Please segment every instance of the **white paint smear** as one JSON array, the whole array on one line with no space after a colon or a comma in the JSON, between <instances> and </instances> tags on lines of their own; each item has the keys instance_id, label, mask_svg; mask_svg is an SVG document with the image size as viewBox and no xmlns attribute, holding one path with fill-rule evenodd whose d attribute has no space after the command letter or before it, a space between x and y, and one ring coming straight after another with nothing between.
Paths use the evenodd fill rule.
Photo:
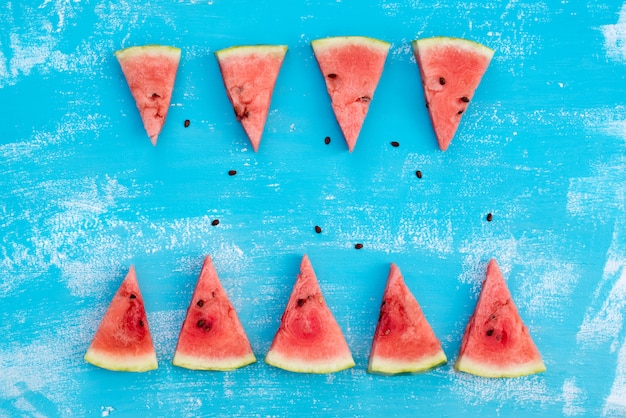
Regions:
<instances>
[{"instance_id":1,"label":"white paint smear","mask_svg":"<svg viewBox=\"0 0 626 418\"><path fill-rule=\"evenodd\" d=\"M605 25L600 28L604 36L604 46L608 58L620 62L626 63L626 4L624 4L619 14L618 20L616 24Z\"/></svg>"}]
</instances>

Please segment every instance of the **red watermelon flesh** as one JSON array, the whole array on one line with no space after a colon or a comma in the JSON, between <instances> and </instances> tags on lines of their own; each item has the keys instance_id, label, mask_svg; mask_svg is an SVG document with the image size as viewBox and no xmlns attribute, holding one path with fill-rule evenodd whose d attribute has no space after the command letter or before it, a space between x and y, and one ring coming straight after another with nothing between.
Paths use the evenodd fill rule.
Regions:
<instances>
[{"instance_id":1,"label":"red watermelon flesh","mask_svg":"<svg viewBox=\"0 0 626 418\"><path fill-rule=\"evenodd\" d=\"M215 53L220 69L228 97L234 109L236 117L242 125L253 147L254 151L258 151L265 125L275 84L287 50L287 46L281 45L257 45L255 46L240 46L223 49Z\"/></svg>"},{"instance_id":2,"label":"red watermelon flesh","mask_svg":"<svg viewBox=\"0 0 626 418\"><path fill-rule=\"evenodd\" d=\"M435 37L412 41L414 54L418 64L424 89L426 103L438 143L441 150L445 151L454 137L462 117L468 106L492 58L494 51L486 46L464 39L444 37Z\"/></svg>"},{"instance_id":3,"label":"red watermelon flesh","mask_svg":"<svg viewBox=\"0 0 626 418\"><path fill-rule=\"evenodd\" d=\"M217 370L224 371L236 369L256 361L249 341L236 312L220 282L210 256L206 256L188 311L181 329L173 361L174 365L190 369L201 370Z\"/></svg>"},{"instance_id":4,"label":"red watermelon flesh","mask_svg":"<svg viewBox=\"0 0 626 418\"><path fill-rule=\"evenodd\" d=\"M417 301L406 285L398 267L392 262L380 310L379 318L372 344L368 368L369 373L392 374L422 372L446 363L447 359L439 341L425 317Z\"/></svg>"},{"instance_id":5,"label":"red watermelon flesh","mask_svg":"<svg viewBox=\"0 0 626 418\"><path fill-rule=\"evenodd\" d=\"M139 287L134 267L132 265L128 273L111 302L84 357L87 362L109 370L141 372L156 369L158 365L145 311L144 302Z\"/></svg>"},{"instance_id":6,"label":"red watermelon flesh","mask_svg":"<svg viewBox=\"0 0 626 418\"><path fill-rule=\"evenodd\" d=\"M265 359L266 363L290 371L308 373L330 373L353 367L355 364L343 334L339 326L329 308L326 304L311 264L306 254L301 261L300 271L285 310L282 316L280 326Z\"/></svg>"},{"instance_id":7,"label":"red watermelon flesh","mask_svg":"<svg viewBox=\"0 0 626 418\"><path fill-rule=\"evenodd\" d=\"M383 70L390 44L381 40L358 36L349 36L345 37L333 37L315 40L311 44L317 61L324 78L335 116L344 136L350 152L353 151Z\"/></svg>"},{"instance_id":8,"label":"red watermelon flesh","mask_svg":"<svg viewBox=\"0 0 626 418\"><path fill-rule=\"evenodd\" d=\"M165 122L171 100L176 75L181 55L181 49L175 47L158 45L148 45L125 48L114 53L117 58L139 111L146 131L154 146Z\"/></svg>"},{"instance_id":9,"label":"red watermelon flesh","mask_svg":"<svg viewBox=\"0 0 626 418\"><path fill-rule=\"evenodd\" d=\"M488 265L486 275L475 310L467 325L462 342L459 356L455 366L457 370L485 377L517 377L542 372L546 370L540 354L531 337L527 328L522 321L495 259L491 259Z\"/></svg>"}]
</instances>

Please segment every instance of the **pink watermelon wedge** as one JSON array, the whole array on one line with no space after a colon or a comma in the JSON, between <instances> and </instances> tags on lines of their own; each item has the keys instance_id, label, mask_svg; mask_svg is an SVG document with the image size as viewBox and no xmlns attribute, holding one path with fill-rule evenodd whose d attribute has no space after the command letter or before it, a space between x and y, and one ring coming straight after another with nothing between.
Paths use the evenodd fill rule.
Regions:
<instances>
[{"instance_id":1,"label":"pink watermelon wedge","mask_svg":"<svg viewBox=\"0 0 626 418\"><path fill-rule=\"evenodd\" d=\"M489 64L494 53L492 49L478 43L464 39L445 37L435 37L412 41L414 54L418 64L424 89L426 103L438 143L441 150L445 151L455 135L463 114L467 108Z\"/></svg>"},{"instance_id":2,"label":"pink watermelon wedge","mask_svg":"<svg viewBox=\"0 0 626 418\"><path fill-rule=\"evenodd\" d=\"M205 259L187 314L181 329L173 361L173 365L196 370L213 370L226 371L236 369L252 363L256 361L249 341L236 312L220 282L209 255Z\"/></svg>"},{"instance_id":3,"label":"pink watermelon wedge","mask_svg":"<svg viewBox=\"0 0 626 418\"><path fill-rule=\"evenodd\" d=\"M129 271L111 302L84 357L86 361L96 366L111 370L140 372L156 369L158 365L145 311L144 302L139 287L134 267L132 265Z\"/></svg>"},{"instance_id":4,"label":"pink watermelon wedge","mask_svg":"<svg viewBox=\"0 0 626 418\"><path fill-rule=\"evenodd\" d=\"M390 47L389 43L376 39L358 36L347 36L345 37L332 37L315 40L311 43L317 61L324 78L335 116L344 136L350 152L354 149L376 88L383 71L384 64Z\"/></svg>"},{"instance_id":5,"label":"pink watermelon wedge","mask_svg":"<svg viewBox=\"0 0 626 418\"><path fill-rule=\"evenodd\" d=\"M379 318L373 339L368 368L369 373L390 374L423 372L446 363L447 359L440 343L426 319L417 301L406 285L398 267L392 262L380 310Z\"/></svg>"},{"instance_id":6,"label":"pink watermelon wedge","mask_svg":"<svg viewBox=\"0 0 626 418\"><path fill-rule=\"evenodd\" d=\"M486 276L473 314L468 323L462 342L459 356L455 364L457 370L485 377L515 377L538 373L546 370L545 366L539 352L532 339L527 328L522 321L495 259L492 259L488 264Z\"/></svg>"},{"instance_id":7,"label":"pink watermelon wedge","mask_svg":"<svg viewBox=\"0 0 626 418\"><path fill-rule=\"evenodd\" d=\"M253 147L254 151L258 151L265 125L275 84L287 50L287 46L281 45L258 45L254 46L237 46L215 51L228 97L234 109L236 117L242 125Z\"/></svg>"},{"instance_id":8,"label":"pink watermelon wedge","mask_svg":"<svg viewBox=\"0 0 626 418\"><path fill-rule=\"evenodd\" d=\"M171 99L176 75L181 55L181 50L175 47L156 45L147 45L131 47L116 51L115 55L120 65L138 109L146 131L151 141L155 145L165 122Z\"/></svg>"},{"instance_id":9,"label":"pink watermelon wedge","mask_svg":"<svg viewBox=\"0 0 626 418\"><path fill-rule=\"evenodd\" d=\"M330 373L353 367L355 364L343 334L339 326L329 308L326 304L308 256L304 255L300 267L300 271L285 310L281 319L281 323L270 348L265 358L266 363L289 371L307 373Z\"/></svg>"}]
</instances>

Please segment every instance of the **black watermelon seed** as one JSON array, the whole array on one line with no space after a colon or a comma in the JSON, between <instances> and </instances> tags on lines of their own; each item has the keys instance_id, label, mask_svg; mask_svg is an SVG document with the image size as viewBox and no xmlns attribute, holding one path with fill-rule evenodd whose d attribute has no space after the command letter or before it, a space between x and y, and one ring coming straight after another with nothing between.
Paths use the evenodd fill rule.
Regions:
<instances>
[{"instance_id":1,"label":"black watermelon seed","mask_svg":"<svg viewBox=\"0 0 626 418\"><path fill-rule=\"evenodd\" d=\"M218 219L214 219L211 223L212 226L216 226L219 225L220 221Z\"/></svg>"},{"instance_id":2,"label":"black watermelon seed","mask_svg":"<svg viewBox=\"0 0 626 418\"><path fill-rule=\"evenodd\" d=\"M130 294L130 299L135 299L136 297L136 295L134 294Z\"/></svg>"},{"instance_id":3,"label":"black watermelon seed","mask_svg":"<svg viewBox=\"0 0 626 418\"><path fill-rule=\"evenodd\" d=\"M300 297L297 301L297 305L300 307L302 307L306 301L305 299L301 298Z\"/></svg>"},{"instance_id":4,"label":"black watermelon seed","mask_svg":"<svg viewBox=\"0 0 626 418\"><path fill-rule=\"evenodd\" d=\"M199 301L198 299L197 306L199 307L203 307L204 303L204 302L201 298Z\"/></svg>"},{"instance_id":5,"label":"black watermelon seed","mask_svg":"<svg viewBox=\"0 0 626 418\"><path fill-rule=\"evenodd\" d=\"M355 245L355 249L361 249L363 248L363 244L362 243L358 243L356 244Z\"/></svg>"},{"instance_id":6,"label":"black watermelon seed","mask_svg":"<svg viewBox=\"0 0 626 418\"><path fill-rule=\"evenodd\" d=\"M459 115L461 115L463 112L463 110L460 110L456 113Z\"/></svg>"},{"instance_id":7,"label":"black watermelon seed","mask_svg":"<svg viewBox=\"0 0 626 418\"><path fill-rule=\"evenodd\" d=\"M446 83L446 81L444 77L440 77L439 79L439 83L442 85L445 85Z\"/></svg>"},{"instance_id":8,"label":"black watermelon seed","mask_svg":"<svg viewBox=\"0 0 626 418\"><path fill-rule=\"evenodd\" d=\"M392 141L390 144L394 147L399 147L400 143L399 145L399 142L396 141Z\"/></svg>"},{"instance_id":9,"label":"black watermelon seed","mask_svg":"<svg viewBox=\"0 0 626 418\"><path fill-rule=\"evenodd\" d=\"M328 144L326 145L330 144L331 140L332 139L328 136L326 136L324 140L325 144Z\"/></svg>"},{"instance_id":10,"label":"black watermelon seed","mask_svg":"<svg viewBox=\"0 0 626 418\"><path fill-rule=\"evenodd\" d=\"M235 170L229 170L228 173L229 176L233 176L237 174L237 171Z\"/></svg>"},{"instance_id":11,"label":"black watermelon seed","mask_svg":"<svg viewBox=\"0 0 626 418\"><path fill-rule=\"evenodd\" d=\"M486 217L486 220L489 222L491 222L493 218L493 215L490 213L488 213Z\"/></svg>"},{"instance_id":12,"label":"black watermelon seed","mask_svg":"<svg viewBox=\"0 0 626 418\"><path fill-rule=\"evenodd\" d=\"M143 320L139 320L139 325L140 327L144 327L144 323Z\"/></svg>"},{"instance_id":13,"label":"black watermelon seed","mask_svg":"<svg viewBox=\"0 0 626 418\"><path fill-rule=\"evenodd\" d=\"M338 76L334 73L330 73L326 76L329 78L333 79L337 77Z\"/></svg>"},{"instance_id":14,"label":"black watermelon seed","mask_svg":"<svg viewBox=\"0 0 626 418\"><path fill-rule=\"evenodd\" d=\"M428 110L429 107L429 103L426 103L425 105Z\"/></svg>"},{"instance_id":15,"label":"black watermelon seed","mask_svg":"<svg viewBox=\"0 0 626 418\"><path fill-rule=\"evenodd\" d=\"M197 323L197 327L201 328L204 327L204 326L206 322L204 319L200 319Z\"/></svg>"},{"instance_id":16,"label":"black watermelon seed","mask_svg":"<svg viewBox=\"0 0 626 418\"><path fill-rule=\"evenodd\" d=\"M419 170L416 171L416 176L421 179L422 177L422 172Z\"/></svg>"},{"instance_id":17,"label":"black watermelon seed","mask_svg":"<svg viewBox=\"0 0 626 418\"><path fill-rule=\"evenodd\" d=\"M190 120L188 119L184 121L184 126L185 128L189 127L190 123Z\"/></svg>"},{"instance_id":18,"label":"black watermelon seed","mask_svg":"<svg viewBox=\"0 0 626 418\"><path fill-rule=\"evenodd\" d=\"M494 332L494 329L490 329L486 331L486 335L488 336L492 336Z\"/></svg>"},{"instance_id":19,"label":"black watermelon seed","mask_svg":"<svg viewBox=\"0 0 626 418\"><path fill-rule=\"evenodd\" d=\"M323 232L322 231L321 227L316 225L315 228L315 232L319 234L319 233Z\"/></svg>"},{"instance_id":20,"label":"black watermelon seed","mask_svg":"<svg viewBox=\"0 0 626 418\"><path fill-rule=\"evenodd\" d=\"M464 96L460 98L461 101L467 103L470 101L468 97Z\"/></svg>"}]
</instances>

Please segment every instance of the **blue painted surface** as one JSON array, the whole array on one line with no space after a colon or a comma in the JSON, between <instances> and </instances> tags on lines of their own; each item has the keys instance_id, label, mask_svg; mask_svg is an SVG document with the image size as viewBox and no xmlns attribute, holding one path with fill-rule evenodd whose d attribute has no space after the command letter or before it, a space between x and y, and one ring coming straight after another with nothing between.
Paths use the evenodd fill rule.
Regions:
<instances>
[{"instance_id":1,"label":"blue painted surface","mask_svg":"<svg viewBox=\"0 0 626 418\"><path fill-rule=\"evenodd\" d=\"M293 1L274 8L247 1L181 1L176 2L44 0L6 3L0 6L0 321L0 416L123 416L138 412L155 416L346 415L503 416L626 416L626 211L625 207L626 137L626 9L621 2L426 2ZM455 372L452 367L490 257L497 258L520 312L548 366L544 374L516 379L485 379ZM276 330L304 253L309 254L328 302L344 332L357 363L353 369L330 375L298 375L267 366L262 361ZM206 373L176 368L170 365L179 328L205 254L211 254L224 286L237 309L259 362L230 373ZM433 135L409 41L435 35L466 37L492 47L497 52L448 152L439 152ZM426 374L392 377L371 376L364 371L390 261L398 264L448 355L449 364ZM357 34L380 38L392 44L386 66L355 151L349 155L335 121L309 42L320 37ZM131 264L136 266L160 363L159 370L142 374L109 372L86 364L82 358L109 301ZM227 46L258 43L288 44L289 49L277 83L260 152L254 154L228 103L213 52ZM157 147L151 146L113 53L117 48L148 43L175 44L183 49L171 110Z\"/></svg>"}]
</instances>

